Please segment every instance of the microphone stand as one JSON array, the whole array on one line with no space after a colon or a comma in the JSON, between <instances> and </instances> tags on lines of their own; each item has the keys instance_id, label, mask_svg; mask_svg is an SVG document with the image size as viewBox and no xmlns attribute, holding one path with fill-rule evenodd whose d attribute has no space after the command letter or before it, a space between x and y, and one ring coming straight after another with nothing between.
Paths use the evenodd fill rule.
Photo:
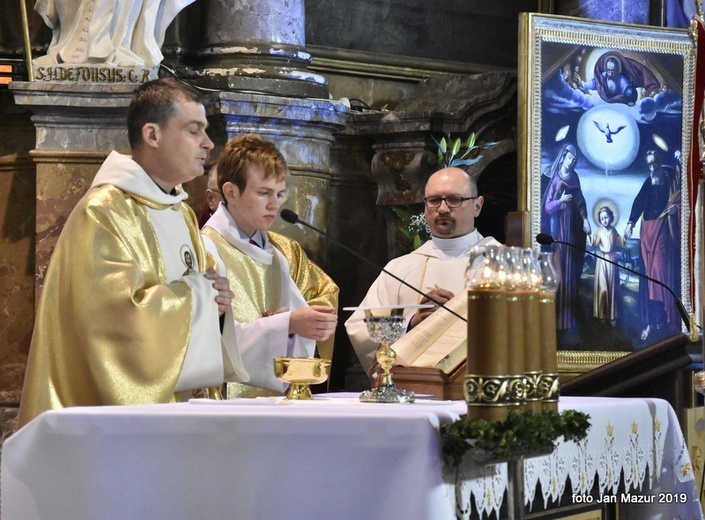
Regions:
<instances>
[{"instance_id":1,"label":"microphone stand","mask_svg":"<svg viewBox=\"0 0 705 520\"><path fill-rule=\"evenodd\" d=\"M686 328L690 333L690 321L689 316L682 302L677 296L673 290L664 283L623 265L574 244L565 241L557 240L550 235L543 233L536 235L536 241L542 245L550 245L554 243L562 244L573 248L625 270L654 283L666 289L671 295L675 302L681 318Z\"/></svg>"}]
</instances>

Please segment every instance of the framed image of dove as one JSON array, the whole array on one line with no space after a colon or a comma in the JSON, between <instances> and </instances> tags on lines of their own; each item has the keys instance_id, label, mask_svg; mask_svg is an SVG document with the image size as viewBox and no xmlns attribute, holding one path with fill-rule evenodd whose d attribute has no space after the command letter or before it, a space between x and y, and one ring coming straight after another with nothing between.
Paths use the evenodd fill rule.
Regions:
<instances>
[{"instance_id":1,"label":"framed image of dove","mask_svg":"<svg viewBox=\"0 0 705 520\"><path fill-rule=\"evenodd\" d=\"M520 209L529 213L532 238L541 233L554 237L552 243L539 246L545 251L553 251L554 263L560 281L557 297L557 332L560 368L566 371L584 371L651 344L685 329L674 297L663 285L669 286L689 310L690 279L687 244L690 209L687 168L692 124L695 47L686 30L597 22L567 17L522 13L520 20L519 92L520 158ZM649 281L638 273L660 281L661 285ZM615 263L591 256L586 250Z\"/></svg>"}]
</instances>

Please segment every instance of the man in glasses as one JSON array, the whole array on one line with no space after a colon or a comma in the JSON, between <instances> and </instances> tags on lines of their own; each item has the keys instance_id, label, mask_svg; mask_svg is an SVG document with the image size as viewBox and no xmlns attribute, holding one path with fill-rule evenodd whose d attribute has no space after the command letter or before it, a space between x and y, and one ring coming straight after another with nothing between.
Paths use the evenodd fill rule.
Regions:
<instances>
[{"instance_id":1,"label":"man in glasses","mask_svg":"<svg viewBox=\"0 0 705 520\"><path fill-rule=\"evenodd\" d=\"M453 167L442 169L430 176L425 189L425 204L424 215L432 235L431 239L416 250L393 260L384 268L430 297L424 297L385 273L381 273L372 285L360 307L376 307L417 304L434 304L430 309L410 309L405 312L405 329L410 330L438 309L438 303L444 304L463 289L470 247L497 242L491 237L484 238L475 227L475 218L480 214L484 200L478 193L475 180L462 169ZM357 311L346 321L346 329L362 366L368 373L374 365L377 344L370 339L362 311Z\"/></svg>"}]
</instances>

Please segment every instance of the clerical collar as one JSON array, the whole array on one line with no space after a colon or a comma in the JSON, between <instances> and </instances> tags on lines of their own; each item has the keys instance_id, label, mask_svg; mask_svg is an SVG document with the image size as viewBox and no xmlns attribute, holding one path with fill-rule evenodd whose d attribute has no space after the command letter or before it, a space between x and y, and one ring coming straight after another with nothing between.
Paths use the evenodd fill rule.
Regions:
<instances>
[{"instance_id":1,"label":"clerical collar","mask_svg":"<svg viewBox=\"0 0 705 520\"><path fill-rule=\"evenodd\" d=\"M431 240L435 250L447 257L458 257L463 255L474 245L481 239L477 228L470 233L459 237L449 238L440 238L432 235Z\"/></svg>"},{"instance_id":2,"label":"clerical collar","mask_svg":"<svg viewBox=\"0 0 705 520\"><path fill-rule=\"evenodd\" d=\"M257 229L250 237L238 228L239 236L244 240L254 244L261 248L264 248L264 241L261 232Z\"/></svg>"},{"instance_id":3,"label":"clerical collar","mask_svg":"<svg viewBox=\"0 0 705 520\"><path fill-rule=\"evenodd\" d=\"M162 186L158 184L154 178L152 178L148 173L148 176L161 191L166 194L171 196L175 196L178 195L178 191L176 187L172 188L171 192L167 192Z\"/></svg>"}]
</instances>

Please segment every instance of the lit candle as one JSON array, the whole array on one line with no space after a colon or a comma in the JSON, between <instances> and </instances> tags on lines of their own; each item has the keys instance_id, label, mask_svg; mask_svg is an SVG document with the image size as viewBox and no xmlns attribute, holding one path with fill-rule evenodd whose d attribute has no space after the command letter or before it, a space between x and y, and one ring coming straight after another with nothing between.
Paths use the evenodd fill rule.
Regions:
<instances>
[{"instance_id":1,"label":"lit candle","mask_svg":"<svg viewBox=\"0 0 705 520\"><path fill-rule=\"evenodd\" d=\"M507 291L504 283L506 279L506 266L502 259L502 246L485 246L483 251L476 249L471 255L471 260L466 278L468 290L468 306L467 373L465 385L468 414L471 418L493 421L506 420L508 409L506 398L508 363L507 347L508 343L507 326Z\"/></svg>"},{"instance_id":2,"label":"lit candle","mask_svg":"<svg viewBox=\"0 0 705 520\"><path fill-rule=\"evenodd\" d=\"M526 293L524 302L523 325L525 335L524 348L524 368L527 381L527 400L531 403L528 408L535 412L540 411L540 405L536 403L540 397L538 393L538 387L543 367L541 357L540 342L541 330L539 296L539 287L541 280L540 266L532 250L528 249L523 251L523 258L526 274Z\"/></svg>"},{"instance_id":3,"label":"lit candle","mask_svg":"<svg viewBox=\"0 0 705 520\"><path fill-rule=\"evenodd\" d=\"M541 329L540 339L541 364L544 374L541 386L546 405L556 413L558 409L559 387L557 360L556 321L556 291L559 284L553 263L553 253L549 252L539 254L539 263L541 268L542 278L539 301Z\"/></svg>"}]
</instances>

